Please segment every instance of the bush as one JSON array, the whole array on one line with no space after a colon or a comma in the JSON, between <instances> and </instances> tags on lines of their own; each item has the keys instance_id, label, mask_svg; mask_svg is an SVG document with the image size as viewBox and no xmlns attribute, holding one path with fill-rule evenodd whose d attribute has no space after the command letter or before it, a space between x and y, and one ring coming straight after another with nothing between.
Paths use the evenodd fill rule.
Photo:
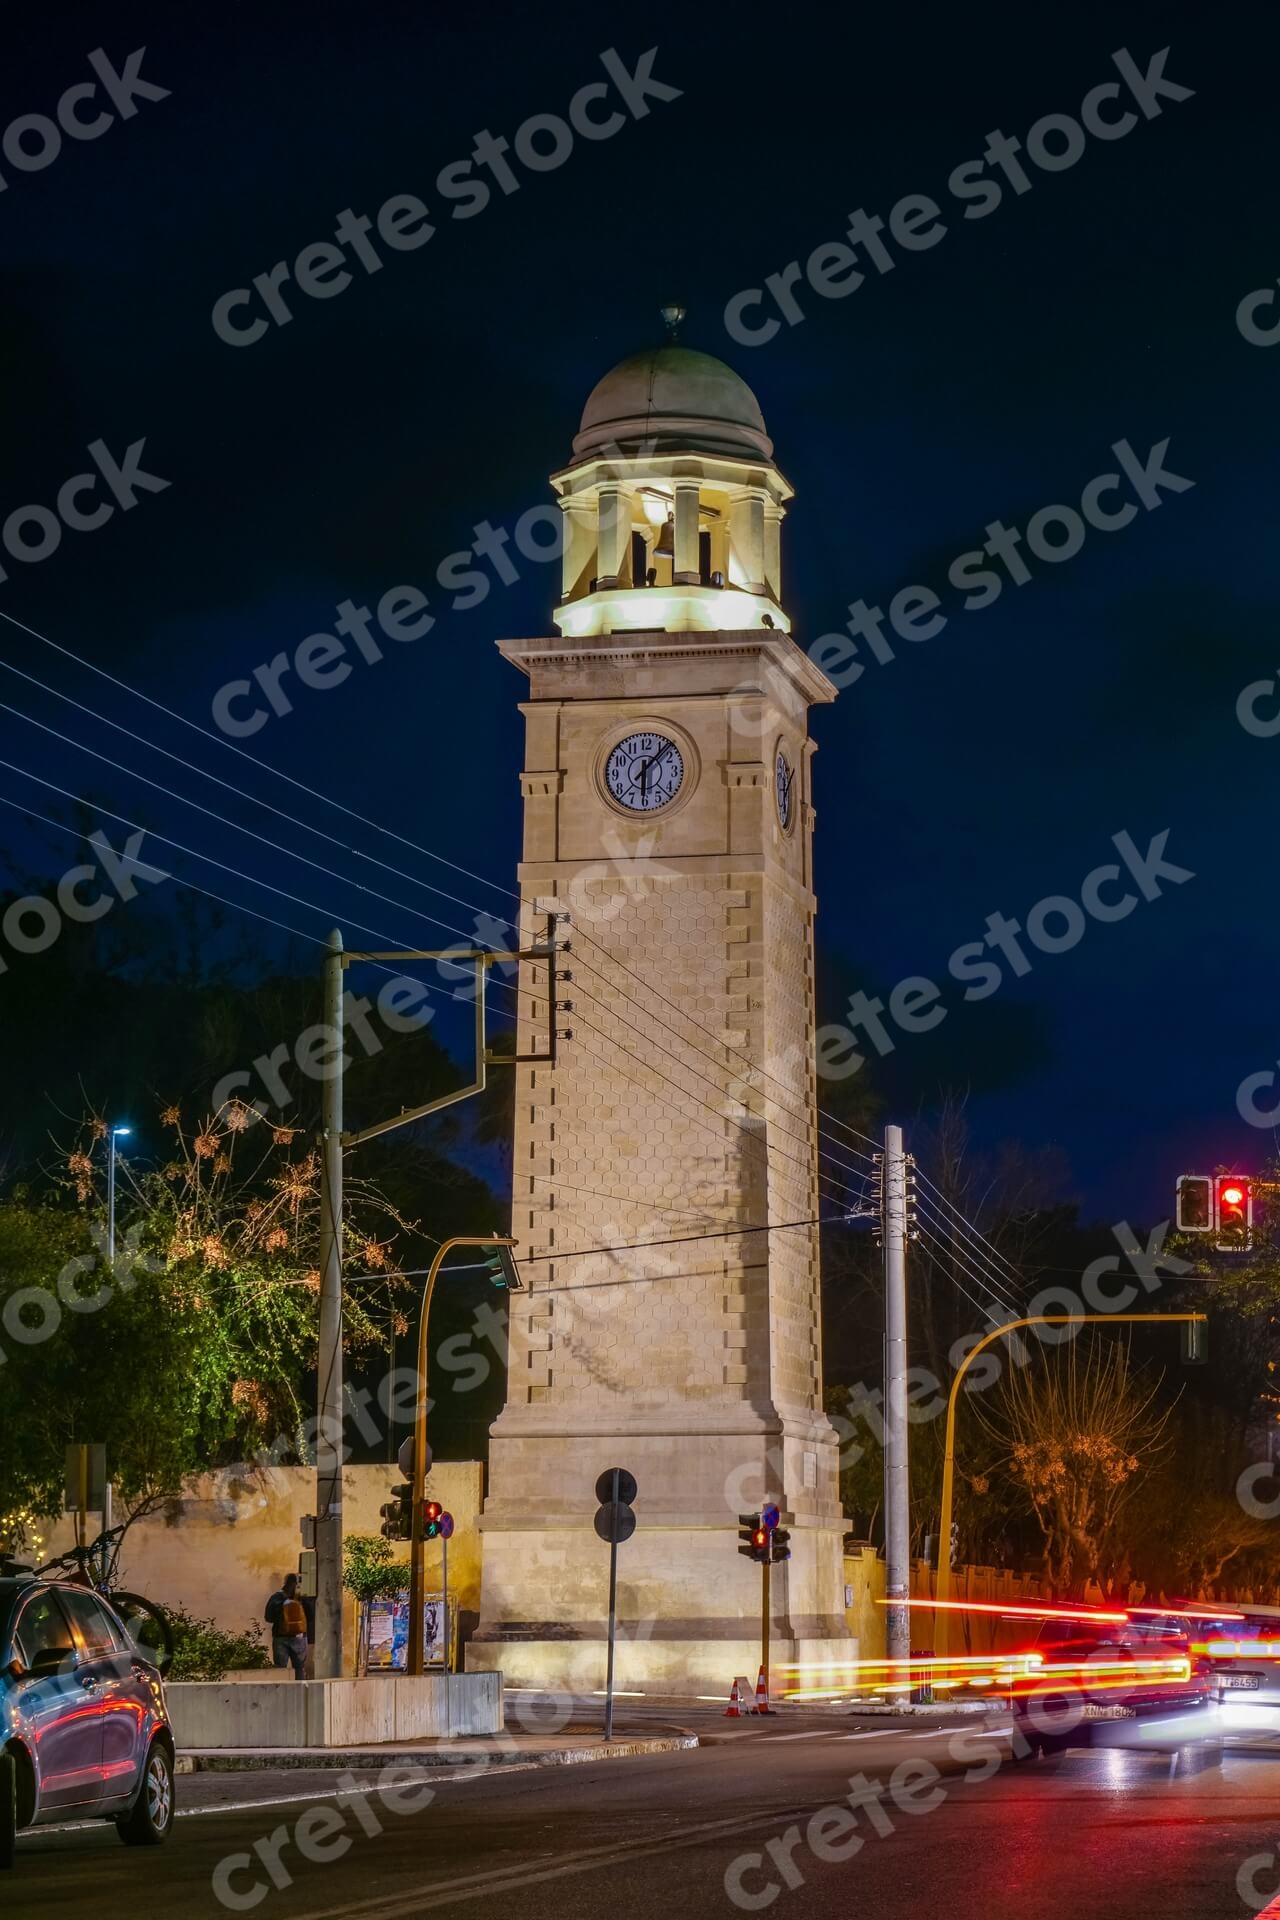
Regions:
<instances>
[{"instance_id":1,"label":"bush","mask_svg":"<svg viewBox=\"0 0 1280 1920\"><path fill-rule=\"evenodd\" d=\"M173 1681L219 1681L231 1670L264 1670L270 1663L260 1624L251 1621L243 1633L231 1633L219 1628L211 1618L195 1618L182 1606L164 1609L174 1636L174 1659L167 1678Z\"/></svg>"}]
</instances>

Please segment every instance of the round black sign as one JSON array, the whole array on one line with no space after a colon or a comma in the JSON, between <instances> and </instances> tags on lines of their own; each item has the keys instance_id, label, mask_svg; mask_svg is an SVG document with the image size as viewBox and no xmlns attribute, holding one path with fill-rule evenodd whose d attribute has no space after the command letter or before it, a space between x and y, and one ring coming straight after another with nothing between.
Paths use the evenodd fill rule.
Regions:
<instances>
[{"instance_id":1,"label":"round black sign","mask_svg":"<svg viewBox=\"0 0 1280 1920\"><path fill-rule=\"evenodd\" d=\"M631 1538L636 1528L636 1516L629 1504L608 1502L599 1508L594 1519L594 1528L599 1538L607 1543L621 1543Z\"/></svg>"},{"instance_id":2,"label":"round black sign","mask_svg":"<svg viewBox=\"0 0 1280 1920\"><path fill-rule=\"evenodd\" d=\"M614 1473L617 1472L617 1484L616 1497L621 1503L628 1504L637 1497L637 1483L633 1475L626 1469L608 1469L599 1476L595 1486L596 1497L601 1503L614 1500Z\"/></svg>"}]
</instances>

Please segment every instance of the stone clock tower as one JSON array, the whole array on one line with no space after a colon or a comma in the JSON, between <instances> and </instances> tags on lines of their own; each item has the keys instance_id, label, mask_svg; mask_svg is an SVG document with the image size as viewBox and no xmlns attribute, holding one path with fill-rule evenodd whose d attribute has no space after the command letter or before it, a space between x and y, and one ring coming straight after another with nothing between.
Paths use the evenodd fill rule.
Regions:
<instances>
[{"instance_id":1,"label":"stone clock tower","mask_svg":"<svg viewBox=\"0 0 1280 1920\"><path fill-rule=\"evenodd\" d=\"M816 1135L809 705L835 693L789 634L780 580L780 525L789 495L754 395L724 363L673 344L624 360L590 394L569 465L552 478L567 525L557 636L498 643L527 680L522 938L538 939L552 910L566 915L560 980L538 962L522 967L518 1054L546 1051L551 1001L562 1002L555 1062L526 1058L516 1067L513 1229L528 1290L512 1300L507 1406L492 1430L490 1490L483 1518L483 1612L468 1664L502 1668L511 1685L602 1687L609 1551L592 1531L597 1475L616 1464L637 1477L637 1532L619 1551L617 1685L713 1695L758 1665L761 1570L737 1552L737 1514L776 1501L793 1555L772 1573L772 1663L847 1658L836 1438L822 1413Z\"/></svg>"}]
</instances>

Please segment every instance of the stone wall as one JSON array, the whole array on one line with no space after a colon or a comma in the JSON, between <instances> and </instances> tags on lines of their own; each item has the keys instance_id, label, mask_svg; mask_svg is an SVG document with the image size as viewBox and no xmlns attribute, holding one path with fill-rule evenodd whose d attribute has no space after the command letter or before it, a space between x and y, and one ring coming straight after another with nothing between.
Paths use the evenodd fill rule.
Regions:
<instances>
[{"instance_id":1,"label":"stone wall","mask_svg":"<svg viewBox=\"0 0 1280 1920\"><path fill-rule=\"evenodd\" d=\"M301 1545L300 1521L315 1508L315 1470L302 1467L238 1468L203 1476L189 1483L182 1496L134 1525L125 1538L117 1584L142 1593L162 1607L178 1605L197 1617L212 1618L223 1630L242 1631L251 1622L261 1622L266 1600L288 1570L296 1569ZM441 1462L427 1476L427 1497L439 1500L454 1516L456 1531L449 1544L450 1597L458 1606L462 1638L480 1608L480 1539L477 1522L482 1500L484 1469L480 1462ZM378 1534L381 1524L379 1510L400 1476L393 1464L351 1466L344 1469L344 1521L347 1534ZM66 1550L74 1541L70 1515L49 1531L46 1558ZM441 1544L429 1541L426 1548L427 1591L440 1590ZM352 1664L355 1641L355 1602L349 1600L346 1636L348 1666ZM407 1560L408 1543L396 1543L396 1555Z\"/></svg>"}]
</instances>

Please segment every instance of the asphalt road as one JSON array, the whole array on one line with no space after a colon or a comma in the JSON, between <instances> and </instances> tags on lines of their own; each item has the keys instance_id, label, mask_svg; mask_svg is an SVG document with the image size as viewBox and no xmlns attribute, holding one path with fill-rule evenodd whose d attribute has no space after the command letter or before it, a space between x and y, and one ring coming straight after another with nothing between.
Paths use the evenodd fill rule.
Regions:
<instances>
[{"instance_id":1,"label":"asphalt road","mask_svg":"<svg viewBox=\"0 0 1280 1920\"><path fill-rule=\"evenodd\" d=\"M948 1726L901 1732L835 1717L780 1717L778 1723L719 1728L723 1741L694 1752L525 1771L505 1769L413 1783L417 1811L395 1810L377 1797L345 1802L333 1774L217 1775L179 1781L185 1813L165 1848L126 1850L107 1826L31 1834L20 1841L18 1865L0 1886L0 1911L96 1920L163 1920L250 1911L271 1920L366 1920L458 1911L479 1920L508 1920L515 1902L522 1920L643 1920L772 1910L779 1920L942 1914L948 1920L1031 1920L1055 1910L1117 1920L1243 1920L1280 1890L1280 1754L1228 1753L1217 1766L1159 1755L1085 1754L1012 1763L1007 1739L983 1739L970 1721L961 1747ZM850 1808L851 1779L860 1775L884 1788L881 1797ZM1255 1906L1237 1888L1242 1863L1255 1859ZM304 1817L314 1838L307 1845L331 1858L304 1858L298 1839Z\"/></svg>"}]
</instances>

